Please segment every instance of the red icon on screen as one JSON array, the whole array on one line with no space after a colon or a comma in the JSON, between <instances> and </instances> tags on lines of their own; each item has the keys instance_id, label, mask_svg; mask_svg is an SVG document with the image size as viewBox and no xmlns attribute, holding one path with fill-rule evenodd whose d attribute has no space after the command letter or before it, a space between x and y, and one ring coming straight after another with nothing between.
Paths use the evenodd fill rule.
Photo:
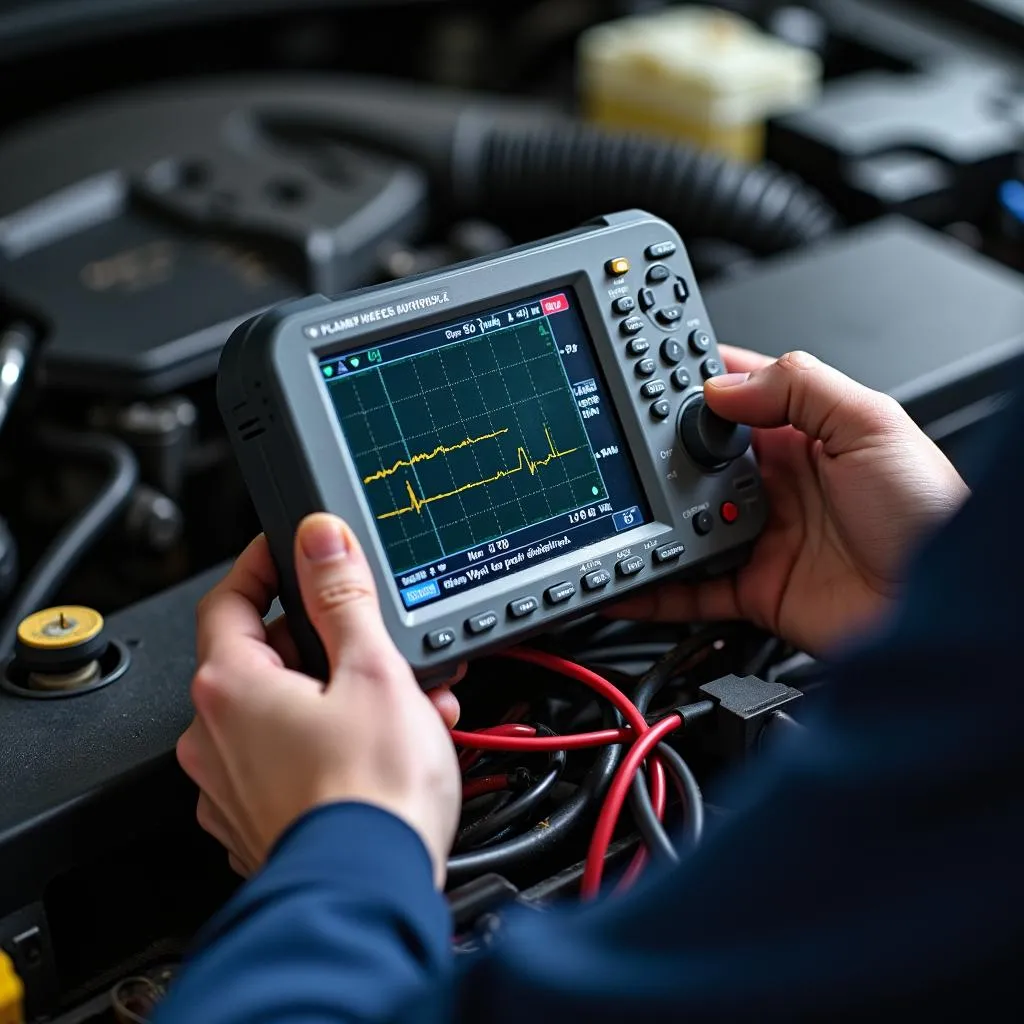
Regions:
<instances>
[{"instance_id":1,"label":"red icon on screen","mask_svg":"<svg viewBox=\"0 0 1024 1024\"><path fill-rule=\"evenodd\" d=\"M541 304L545 315L550 315L568 310L569 308L569 302L565 293L560 294L544 299Z\"/></svg>"}]
</instances>

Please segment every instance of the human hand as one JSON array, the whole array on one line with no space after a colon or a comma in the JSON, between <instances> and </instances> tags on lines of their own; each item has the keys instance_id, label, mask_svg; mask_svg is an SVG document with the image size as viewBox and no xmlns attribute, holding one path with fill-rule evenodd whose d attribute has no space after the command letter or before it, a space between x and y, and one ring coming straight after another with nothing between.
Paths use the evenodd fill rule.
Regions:
<instances>
[{"instance_id":1,"label":"human hand","mask_svg":"<svg viewBox=\"0 0 1024 1024\"><path fill-rule=\"evenodd\" d=\"M923 536L950 518L970 492L953 467L894 399L864 387L805 353L790 353L776 360L744 350L722 347L728 375L709 380L704 387L706 403L723 418L755 427L753 445L759 460L770 517L747 566L735 575L696 585L668 583L609 610L622 617L666 621L747 619L811 653L819 653L849 638L881 617L897 596L910 555Z\"/></svg>"},{"instance_id":2,"label":"human hand","mask_svg":"<svg viewBox=\"0 0 1024 1024\"><path fill-rule=\"evenodd\" d=\"M276 571L265 539L259 536L239 558L228 575L200 603L197 622L197 669L191 688L196 717L177 745L179 763L201 790L197 813L201 826L227 847L233 868L244 876L258 869L285 828L316 806L348 800L376 805L400 817L421 836L433 861L439 887L460 811L460 775L449 731L459 707L447 690L436 691L435 703L423 692L385 629L371 572L354 534L337 518L319 513L301 523L296 539L296 568L304 605L327 653L331 673L326 686L297 670L298 660L283 619L265 628L263 619L277 590Z\"/></svg>"}]
</instances>

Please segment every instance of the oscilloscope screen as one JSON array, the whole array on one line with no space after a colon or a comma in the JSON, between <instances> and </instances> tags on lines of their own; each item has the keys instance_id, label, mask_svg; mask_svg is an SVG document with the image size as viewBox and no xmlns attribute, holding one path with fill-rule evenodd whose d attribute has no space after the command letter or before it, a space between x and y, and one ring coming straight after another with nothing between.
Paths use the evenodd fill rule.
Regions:
<instances>
[{"instance_id":1,"label":"oscilloscope screen","mask_svg":"<svg viewBox=\"0 0 1024 1024\"><path fill-rule=\"evenodd\" d=\"M375 348L343 353L320 362L323 374L405 606L411 608L472 587L642 524L649 516L619 424L607 394L572 291L566 289L394 339Z\"/></svg>"}]
</instances>

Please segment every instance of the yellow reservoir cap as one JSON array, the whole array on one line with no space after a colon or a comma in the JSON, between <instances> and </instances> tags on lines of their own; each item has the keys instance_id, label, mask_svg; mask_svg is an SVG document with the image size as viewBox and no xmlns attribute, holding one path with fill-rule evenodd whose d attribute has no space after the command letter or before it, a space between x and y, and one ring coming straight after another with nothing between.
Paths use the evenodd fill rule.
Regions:
<instances>
[{"instance_id":1,"label":"yellow reservoir cap","mask_svg":"<svg viewBox=\"0 0 1024 1024\"><path fill-rule=\"evenodd\" d=\"M10 958L0 950L0 1024L24 1024L23 1014L24 987L11 962Z\"/></svg>"},{"instance_id":2,"label":"yellow reservoir cap","mask_svg":"<svg viewBox=\"0 0 1024 1024\"><path fill-rule=\"evenodd\" d=\"M104 621L100 613L88 607L71 605L53 607L36 612L22 620L17 631L18 640L26 647L37 650L59 651L72 649L97 637L103 629Z\"/></svg>"}]
</instances>

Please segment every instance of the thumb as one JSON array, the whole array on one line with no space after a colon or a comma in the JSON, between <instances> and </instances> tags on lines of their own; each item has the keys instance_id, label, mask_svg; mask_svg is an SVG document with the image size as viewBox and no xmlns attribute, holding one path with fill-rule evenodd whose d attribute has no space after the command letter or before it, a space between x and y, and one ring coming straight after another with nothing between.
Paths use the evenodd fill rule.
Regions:
<instances>
[{"instance_id":1,"label":"thumb","mask_svg":"<svg viewBox=\"0 0 1024 1024\"><path fill-rule=\"evenodd\" d=\"M389 646L391 642L380 614L376 588L370 568L355 535L340 518L325 513L309 515L301 522L296 535L295 550L296 575L305 609L324 646L332 674L342 662L350 663L365 653L369 659L378 659L382 643Z\"/></svg>"},{"instance_id":2,"label":"thumb","mask_svg":"<svg viewBox=\"0 0 1024 1024\"><path fill-rule=\"evenodd\" d=\"M806 352L792 352L748 374L733 374L709 379L704 386L705 399L713 411L725 419L755 427L770 428L790 425L814 439L822 441L827 454L838 455L865 446L871 439L889 435L910 423L909 418L895 400L860 384Z\"/></svg>"}]
</instances>

